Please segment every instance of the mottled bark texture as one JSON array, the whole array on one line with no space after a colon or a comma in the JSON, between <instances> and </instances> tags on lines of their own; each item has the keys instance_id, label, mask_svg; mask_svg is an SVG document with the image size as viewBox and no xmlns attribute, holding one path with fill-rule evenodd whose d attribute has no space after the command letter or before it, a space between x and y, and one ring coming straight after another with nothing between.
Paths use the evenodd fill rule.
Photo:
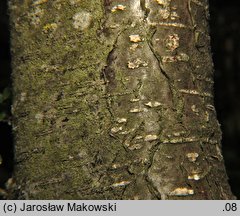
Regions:
<instances>
[{"instance_id":1,"label":"mottled bark texture","mask_svg":"<svg viewBox=\"0 0 240 216\"><path fill-rule=\"evenodd\" d=\"M15 136L15 165L16 192L18 199L233 199L228 183L221 151L221 134L213 103L213 66L209 44L208 21L208 2L204 0L82 0L11 0L9 4L11 23L13 68L14 101L12 109L14 117L13 129Z\"/></svg>"}]
</instances>

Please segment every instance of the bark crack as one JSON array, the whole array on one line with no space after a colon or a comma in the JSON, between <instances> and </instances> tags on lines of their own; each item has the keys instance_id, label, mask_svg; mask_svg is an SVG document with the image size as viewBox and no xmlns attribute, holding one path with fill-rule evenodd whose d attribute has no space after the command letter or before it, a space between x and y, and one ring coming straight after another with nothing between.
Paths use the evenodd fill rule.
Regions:
<instances>
[{"instance_id":1,"label":"bark crack","mask_svg":"<svg viewBox=\"0 0 240 216\"><path fill-rule=\"evenodd\" d=\"M176 107L182 107L182 102L181 95L179 93L178 89L175 87L174 82L169 76L165 70L163 68L162 58L161 57L154 48L153 45L152 40L157 30L157 28L155 28L150 38L147 39L147 43L156 60L157 60L158 66L160 70L160 71L163 75L167 81L168 85L169 85L169 89L171 93L172 98L172 102L175 108ZM181 110L177 110L177 112L181 114L183 108L179 109Z\"/></svg>"},{"instance_id":2,"label":"bark crack","mask_svg":"<svg viewBox=\"0 0 240 216\"><path fill-rule=\"evenodd\" d=\"M149 160L150 160L148 164L146 165L145 172L145 180L146 180L149 191L153 196L159 200L163 199L161 194L150 177L149 176L149 171L153 164L154 157L157 152L159 147L161 143L159 142L157 142L150 150L149 156Z\"/></svg>"},{"instance_id":3,"label":"bark crack","mask_svg":"<svg viewBox=\"0 0 240 216\"><path fill-rule=\"evenodd\" d=\"M146 1L144 0L140 0L140 4L141 8L144 13L144 21L146 21L150 12L150 9L146 7Z\"/></svg>"}]
</instances>

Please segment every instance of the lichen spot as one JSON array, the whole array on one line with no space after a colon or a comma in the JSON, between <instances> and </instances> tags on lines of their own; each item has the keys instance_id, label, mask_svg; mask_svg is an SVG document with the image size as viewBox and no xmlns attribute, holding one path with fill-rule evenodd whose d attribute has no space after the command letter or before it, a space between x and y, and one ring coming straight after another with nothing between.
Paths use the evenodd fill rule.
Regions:
<instances>
[{"instance_id":1,"label":"lichen spot","mask_svg":"<svg viewBox=\"0 0 240 216\"><path fill-rule=\"evenodd\" d=\"M111 127L111 132L114 133L116 133L123 130L123 128L121 127L113 127L112 129Z\"/></svg>"},{"instance_id":2,"label":"lichen spot","mask_svg":"<svg viewBox=\"0 0 240 216\"><path fill-rule=\"evenodd\" d=\"M83 30L89 27L92 19L92 17L90 13L85 11L83 11L76 13L73 17L73 26L76 30L77 29Z\"/></svg>"},{"instance_id":3,"label":"lichen spot","mask_svg":"<svg viewBox=\"0 0 240 216\"><path fill-rule=\"evenodd\" d=\"M192 105L191 107L192 111L198 115L199 111L199 109L195 106L197 105Z\"/></svg>"},{"instance_id":4,"label":"lichen spot","mask_svg":"<svg viewBox=\"0 0 240 216\"><path fill-rule=\"evenodd\" d=\"M188 178L190 180L196 180L196 181L200 180L200 178L199 174L191 174L193 175L189 175Z\"/></svg>"},{"instance_id":5,"label":"lichen spot","mask_svg":"<svg viewBox=\"0 0 240 216\"><path fill-rule=\"evenodd\" d=\"M178 34L170 34L170 36L169 34L165 40L166 46L166 47L169 51L173 51L179 47L179 38Z\"/></svg>"},{"instance_id":6,"label":"lichen spot","mask_svg":"<svg viewBox=\"0 0 240 216\"><path fill-rule=\"evenodd\" d=\"M159 5L164 6L164 7L169 6L169 5L171 1L172 0L156 0L156 1Z\"/></svg>"},{"instance_id":7,"label":"lichen spot","mask_svg":"<svg viewBox=\"0 0 240 216\"><path fill-rule=\"evenodd\" d=\"M130 41L136 43L142 41L141 37L137 34L133 34L135 35L130 35L129 37Z\"/></svg>"},{"instance_id":8,"label":"lichen spot","mask_svg":"<svg viewBox=\"0 0 240 216\"><path fill-rule=\"evenodd\" d=\"M128 61L128 68L133 69L139 68L140 67L144 67L148 66L148 63L144 61L143 61L139 58L136 59L132 61Z\"/></svg>"},{"instance_id":9,"label":"lichen spot","mask_svg":"<svg viewBox=\"0 0 240 216\"><path fill-rule=\"evenodd\" d=\"M120 187L130 184L130 181L122 181L120 182L118 182L111 185L114 187Z\"/></svg>"},{"instance_id":10,"label":"lichen spot","mask_svg":"<svg viewBox=\"0 0 240 216\"><path fill-rule=\"evenodd\" d=\"M186 156L190 162L195 162L199 156L199 154L194 152L189 152L191 153L187 153Z\"/></svg>"},{"instance_id":11,"label":"lichen spot","mask_svg":"<svg viewBox=\"0 0 240 216\"><path fill-rule=\"evenodd\" d=\"M37 121L37 123L41 123L44 117L45 116L41 113L36 113L35 118Z\"/></svg>"},{"instance_id":12,"label":"lichen spot","mask_svg":"<svg viewBox=\"0 0 240 216\"><path fill-rule=\"evenodd\" d=\"M120 4L115 6L111 9L112 14L113 13L117 11L124 11L126 8L126 6Z\"/></svg>"},{"instance_id":13,"label":"lichen spot","mask_svg":"<svg viewBox=\"0 0 240 216\"><path fill-rule=\"evenodd\" d=\"M115 120L119 123L126 123L127 121L127 119L125 118L118 118Z\"/></svg>"},{"instance_id":14,"label":"lichen spot","mask_svg":"<svg viewBox=\"0 0 240 216\"><path fill-rule=\"evenodd\" d=\"M151 101L147 103L144 104L147 106L151 108L158 107L162 104L161 103L156 101L152 102Z\"/></svg>"},{"instance_id":15,"label":"lichen spot","mask_svg":"<svg viewBox=\"0 0 240 216\"><path fill-rule=\"evenodd\" d=\"M27 94L26 92L22 92L20 96L20 101L23 102L25 101Z\"/></svg>"},{"instance_id":16,"label":"lichen spot","mask_svg":"<svg viewBox=\"0 0 240 216\"><path fill-rule=\"evenodd\" d=\"M180 188L177 188L172 191L171 191L169 195L174 196L185 196L192 195L194 194L194 190L183 187L178 187Z\"/></svg>"},{"instance_id":17,"label":"lichen spot","mask_svg":"<svg viewBox=\"0 0 240 216\"><path fill-rule=\"evenodd\" d=\"M153 141L158 139L158 136L157 135L153 135L149 134L150 135L146 135L144 139L144 141L150 141L148 142Z\"/></svg>"},{"instance_id":18,"label":"lichen spot","mask_svg":"<svg viewBox=\"0 0 240 216\"><path fill-rule=\"evenodd\" d=\"M129 100L131 101L129 102L137 102L141 100L138 98L134 98Z\"/></svg>"},{"instance_id":19,"label":"lichen spot","mask_svg":"<svg viewBox=\"0 0 240 216\"><path fill-rule=\"evenodd\" d=\"M129 112L132 113L137 113L142 112L142 110L138 108L132 108L134 109L130 109Z\"/></svg>"},{"instance_id":20,"label":"lichen spot","mask_svg":"<svg viewBox=\"0 0 240 216\"><path fill-rule=\"evenodd\" d=\"M36 0L33 2L33 6L34 6L46 3L47 2L49 1L47 0Z\"/></svg>"}]
</instances>

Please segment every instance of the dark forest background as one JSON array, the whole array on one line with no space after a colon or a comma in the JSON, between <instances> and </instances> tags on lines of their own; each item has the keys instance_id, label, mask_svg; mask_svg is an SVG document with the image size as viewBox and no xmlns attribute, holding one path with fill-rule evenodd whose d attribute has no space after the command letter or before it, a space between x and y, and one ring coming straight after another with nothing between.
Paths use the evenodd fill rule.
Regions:
<instances>
[{"instance_id":1,"label":"dark forest background","mask_svg":"<svg viewBox=\"0 0 240 216\"><path fill-rule=\"evenodd\" d=\"M211 17L210 22L211 38L213 58L215 69L215 104L219 120L223 133L223 138L222 142L223 148L223 153L231 187L234 194L240 199L240 8L238 0L209 0ZM9 19L7 11L7 0L0 0L0 199L7 180L12 176L14 162L13 147L13 138L11 132L11 127L10 123L11 119L10 111L11 103L11 63L10 48Z\"/></svg>"}]
</instances>

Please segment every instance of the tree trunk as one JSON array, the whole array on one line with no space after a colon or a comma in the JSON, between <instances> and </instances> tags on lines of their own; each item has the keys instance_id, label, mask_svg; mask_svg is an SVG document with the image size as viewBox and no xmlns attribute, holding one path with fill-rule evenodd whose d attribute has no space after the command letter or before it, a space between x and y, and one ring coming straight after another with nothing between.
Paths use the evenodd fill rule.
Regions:
<instances>
[{"instance_id":1,"label":"tree trunk","mask_svg":"<svg viewBox=\"0 0 240 216\"><path fill-rule=\"evenodd\" d=\"M12 109L14 118L13 127L15 138L15 163L16 196L20 199L234 199L228 184L221 151L221 133L213 103L213 67L209 43L208 20L208 0L104 0L58 0L54 1L42 0L11 0L9 4L11 20L14 98Z\"/></svg>"}]
</instances>

